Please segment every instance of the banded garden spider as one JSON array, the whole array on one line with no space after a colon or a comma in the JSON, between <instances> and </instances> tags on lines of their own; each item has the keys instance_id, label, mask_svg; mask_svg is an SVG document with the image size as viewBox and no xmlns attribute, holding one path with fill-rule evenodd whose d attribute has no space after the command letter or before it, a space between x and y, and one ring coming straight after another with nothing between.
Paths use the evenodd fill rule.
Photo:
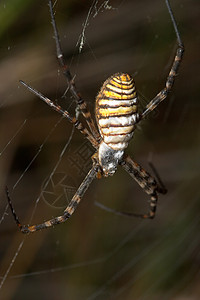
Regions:
<instances>
[{"instance_id":1,"label":"banded garden spider","mask_svg":"<svg viewBox=\"0 0 200 300\"><path fill-rule=\"evenodd\" d=\"M22 233L30 233L65 222L74 212L84 194L95 177L100 178L110 176L114 174L118 165L121 165L126 172L139 184L150 197L150 207L148 214L122 213L118 214L144 218L154 218L157 204L158 193L164 194L166 191L160 183L158 184L154 178L140 166L128 155L123 153L133 135L136 125L142 120L162 102L167 96L171 90L183 55L184 49L173 13L168 0L165 0L168 11L170 15L177 39L178 45L173 63L166 81L165 87L148 103L142 113L138 113L138 100L134 82L131 76L126 73L119 73L115 74L106 80L97 96L96 103L96 117L98 130L87 107L86 103L77 90L69 68L66 64L61 49L60 41L54 16L52 1L49 0L50 15L54 33L56 45L57 58L67 80L68 86L72 95L75 99L80 110L87 123L89 130L75 117L70 115L68 111L64 110L58 105L53 103L52 101L30 86L22 81L21 82L27 89L49 105L53 109L69 120L90 142L96 151L92 157L93 165L83 181L77 190L71 201L64 211L63 215L51 219L39 225L21 225L12 205L8 190L6 187L8 202L16 223Z\"/></svg>"}]
</instances>

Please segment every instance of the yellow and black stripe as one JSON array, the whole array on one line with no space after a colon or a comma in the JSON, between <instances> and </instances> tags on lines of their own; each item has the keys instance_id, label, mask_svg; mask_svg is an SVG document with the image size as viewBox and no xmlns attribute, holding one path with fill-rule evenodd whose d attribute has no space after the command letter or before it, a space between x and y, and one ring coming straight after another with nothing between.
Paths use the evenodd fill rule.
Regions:
<instances>
[{"instance_id":1,"label":"yellow and black stripe","mask_svg":"<svg viewBox=\"0 0 200 300\"><path fill-rule=\"evenodd\" d=\"M131 76L125 73L117 73L106 80L103 85L96 99L96 116L99 129L104 142L109 146L115 150L122 150L126 148L135 128L135 124L137 119L138 104L136 91L134 82Z\"/></svg>"}]
</instances>

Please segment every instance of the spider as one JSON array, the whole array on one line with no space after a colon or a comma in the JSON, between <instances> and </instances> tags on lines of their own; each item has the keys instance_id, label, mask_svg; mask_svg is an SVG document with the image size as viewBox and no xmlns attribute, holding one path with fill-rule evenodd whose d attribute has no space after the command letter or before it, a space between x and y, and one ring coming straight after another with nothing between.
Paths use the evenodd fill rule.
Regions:
<instances>
[{"instance_id":1,"label":"spider","mask_svg":"<svg viewBox=\"0 0 200 300\"><path fill-rule=\"evenodd\" d=\"M126 212L120 214L137 217L154 219L157 203L158 193L164 194L166 191L157 177L158 182L128 155L124 153L133 134L137 124L142 120L162 102L168 95L172 88L184 52L184 48L171 7L168 0L165 0L166 4L175 32L178 44L173 63L166 81L165 86L146 106L142 113L138 113L138 99L133 78L128 73L118 73L113 75L105 81L96 99L96 116L97 128L94 121L91 116L86 103L77 89L69 68L65 62L61 48L60 40L54 16L52 1L49 0L49 5L51 21L53 28L56 46L57 58L66 80L71 93L75 99L78 107L88 125L88 129L75 117L45 96L24 82L20 81L27 89L46 103L53 109L69 120L83 135L91 143L96 151L92 157L93 165L61 216L56 217L37 225L22 225L19 220L12 205L7 186L6 190L8 201L14 219L21 232L27 234L65 222L74 212L86 191L94 179L103 177L112 176L115 172L119 164L141 187L150 197L150 203L149 212L145 214L138 214Z\"/></svg>"}]
</instances>

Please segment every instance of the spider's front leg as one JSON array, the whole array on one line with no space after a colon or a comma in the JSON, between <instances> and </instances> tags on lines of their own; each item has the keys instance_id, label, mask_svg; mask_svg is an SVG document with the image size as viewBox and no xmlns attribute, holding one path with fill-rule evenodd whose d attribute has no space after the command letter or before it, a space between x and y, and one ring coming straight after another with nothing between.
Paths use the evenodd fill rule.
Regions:
<instances>
[{"instance_id":1,"label":"spider's front leg","mask_svg":"<svg viewBox=\"0 0 200 300\"><path fill-rule=\"evenodd\" d=\"M79 91L78 91L74 81L74 78L71 73L68 65L66 64L61 46L59 34L58 32L54 14L52 1L50 0L49 1L49 7L50 11L51 21L53 27L54 35L56 46L56 50L57 58L61 68L62 68L63 73L67 80L69 90L76 101L80 110L86 121L89 127L94 138L98 141L100 140L100 135L97 129L96 128L94 121L92 118L91 114L86 102L82 97Z\"/></svg>"},{"instance_id":2,"label":"spider's front leg","mask_svg":"<svg viewBox=\"0 0 200 300\"><path fill-rule=\"evenodd\" d=\"M152 111L164 100L165 100L171 90L178 72L179 67L182 60L183 55L184 51L184 45L181 39L177 26L172 10L170 4L168 0L165 0L169 14L170 14L171 19L177 39L178 45L174 59L166 81L164 89L163 89L149 102L144 110L140 116L139 120L143 119Z\"/></svg>"},{"instance_id":3,"label":"spider's front leg","mask_svg":"<svg viewBox=\"0 0 200 300\"><path fill-rule=\"evenodd\" d=\"M129 174L142 188L149 196L150 194L150 208L148 213L146 214L138 214L125 212L121 213L120 214L137 217L146 218L154 218L155 216L156 209L157 205L158 193L164 194L168 191L162 186L159 186L155 179L139 165L135 162L132 160L130 156L125 156L121 162L120 163L120 164Z\"/></svg>"}]
</instances>

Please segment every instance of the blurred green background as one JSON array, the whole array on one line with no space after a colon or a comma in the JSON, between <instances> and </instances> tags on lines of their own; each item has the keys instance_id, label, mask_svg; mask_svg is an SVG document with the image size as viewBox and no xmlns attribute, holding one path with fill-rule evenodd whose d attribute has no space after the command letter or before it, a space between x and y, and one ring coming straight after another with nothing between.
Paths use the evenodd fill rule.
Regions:
<instances>
[{"instance_id":1,"label":"blurred green background","mask_svg":"<svg viewBox=\"0 0 200 300\"><path fill-rule=\"evenodd\" d=\"M67 90L66 81L60 72L55 53L55 48L47 1L2 0L0 5L0 214L1 245L0 252L1 299L82 299L200 299L200 192L199 188L200 176L199 169L200 165L199 150L200 143L199 65L199 0L171 0L172 6L186 50L173 90L167 100L139 126L127 150L130 155L147 170L151 172L147 161L152 161L168 190L167 195L159 197L157 214L155 220L143 220L118 216L107 212L96 206L96 202L121 211L146 212L148 208L148 197L120 167L114 177L94 181L71 219L62 225L24 237L18 230L7 207L4 185L8 185L16 211L22 223L38 223L60 214L91 166L90 156L94 151L78 132L74 132L71 125L19 84L19 79L23 80L74 113L75 105ZM93 113L96 95L105 79L115 72L123 71L134 75L142 109L163 87L176 49L176 39L164 0L109 1L110 9L106 8L107 1L100 1L91 9L92 1L68 1L58 0L56 6L56 18L64 53L79 90ZM82 33L84 33L84 46L80 54L79 49Z\"/></svg>"}]
</instances>

